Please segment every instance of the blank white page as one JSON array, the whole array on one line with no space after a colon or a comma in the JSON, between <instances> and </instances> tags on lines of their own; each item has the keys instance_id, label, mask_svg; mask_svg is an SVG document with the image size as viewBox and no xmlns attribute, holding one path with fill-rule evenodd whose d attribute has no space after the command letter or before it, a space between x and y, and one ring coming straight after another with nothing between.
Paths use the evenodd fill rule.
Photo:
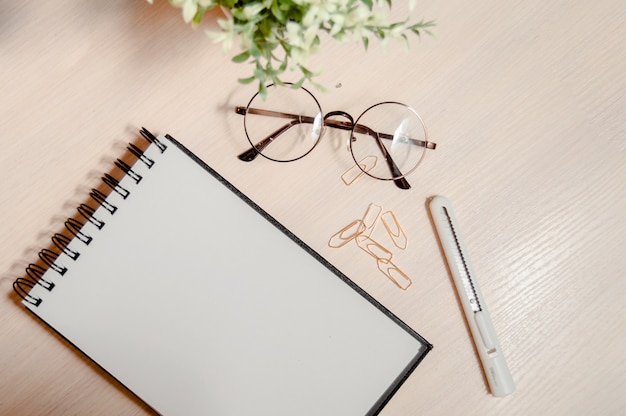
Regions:
<instances>
[{"instance_id":1,"label":"blank white page","mask_svg":"<svg viewBox=\"0 0 626 416\"><path fill-rule=\"evenodd\" d=\"M50 268L43 277L56 285L50 292L38 285L29 294L42 299L39 307L23 302L34 313L162 415L258 416L375 415L431 347L427 342L355 286L350 281L172 138L161 136L157 139L168 148L163 152L153 143L144 154L155 162L151 168L138 160L132 169L143 177L138 184L128 175L119 183L131 193L125 200L114 191L106 199L118 209L112 215L101 205L93 215L106 223L100 230L88 221L81 230L93 238L89 246L74 238L68 247L81 253L75 261L62 253L55 263L68 269L63 275Z\"/></svg>"}]
</instances>

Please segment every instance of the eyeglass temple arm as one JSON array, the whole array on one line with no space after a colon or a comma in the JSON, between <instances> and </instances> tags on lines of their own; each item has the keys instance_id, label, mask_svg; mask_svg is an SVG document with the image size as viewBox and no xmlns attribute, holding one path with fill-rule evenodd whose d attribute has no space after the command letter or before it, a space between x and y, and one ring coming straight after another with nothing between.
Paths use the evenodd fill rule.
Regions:
<instances>
[{"instance_id":1,"label":"eyeglass temple arm","mask_svg":"<svg viewBox=\"0 0 626 416\"><path fill-rule=\"evenodd\" d=\"M383 133L378 133L367 127L362 125L355 125L354 131L359 133L366 134L372 137L375 141L388 166L393 177L398 177L393 180L397 187L404 189L410 189L410 185L396 164L384 145L381 140L381 136L390 136Z\"/></svg>"},{"instance_id":2,"label":"eyeglass temple arm","mask_svg":"<svg viewBox=\"0 0 626 416\"><path fill-rule=\"evenodd\" d=\"M287 130L295 125L300 124L300 120L292 120L275 131L249 149L237 156L240 160L248 162L254 160L272 141L283 133Z\"/></svg>"},{"instance_id":3,"label":"eyeglass temple arm","mask_svg":"<svg viewBox=\"0 0 626 416\"><path fill-rule=\"evenodd\" d=\"M397 177L393 180L397 187L404 189L410 189L410 185L403 175L398 167L395 163L382 142L379 137L380 133L374 131L368 127L363 125L355 125L352 117L348 114L342 111L334 111L325 116L324 124L329 127L340 128L338 129L349 130L369 135L375 139L380 151L388 165L393 177ZM327 119L327 118L335 115L343 116L349 119L350 123Z\"/></svg>"},{"instance_id":4,"label":"eyeglass temple arm","mask_svg":"<svg viewBox=\"0 0 626 416\"><path fill-rule=\"evenodd\" d=\"M238 106L234 108L237 114L244 115L247 113L259 115L271 116L275 117L292 119L291 121L278 129L254 145L254 146L238 155L238 158L243 161L249 162L255 159L260 153L266 147L275 139L290 128L298 124L305 123L314 124L314 118L269 110L267 110Z\"/></svg>"},{"instance_id":5,"label":"eyeglass temple arm","mask_svg":"<svg viewBox=\"0 0 626 416\"><path fill-rule=\"evenodd\" d=\"M394 135L385 133L378 132L374 131L363 125L358 124L353 128L356 133L366 134L374 137L378 137L382 139L390 140L394 140ZM432 150L436 149L436 143L428 141L421 140L409 138L408 141L410 144Z\"/></svg>"}]
</instances>

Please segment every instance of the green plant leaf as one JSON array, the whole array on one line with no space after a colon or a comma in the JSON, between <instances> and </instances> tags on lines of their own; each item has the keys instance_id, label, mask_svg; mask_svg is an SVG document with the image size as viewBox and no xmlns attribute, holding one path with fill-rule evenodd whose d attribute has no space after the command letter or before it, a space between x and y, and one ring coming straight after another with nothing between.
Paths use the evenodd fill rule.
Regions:
<instances>
[{"instance_id":1,"label":"green plant leaf","mask_svg":"<svg viewBox=\"0 0 626 416\"><path fill-rule=\"evenodd\" d=\"M260 81L259 84L259 93L263 100L265 100L267 96L267 88L265 84L265 83Z\"/></svg>"},{"instance_id":2,"label":"green plant leaf","mask_svg":"<svg viewBox=\"0 0 626 416\"><path fill-rule=\"evenodd\" d=\"M302 78L296 82L291 85L296 89L299 88L301 88L303 84L306 79L306 78L302 77L304 78Z\"/></svg>"},{"instance_id":3,"label":"green plant leaf","mask_svg":"<svg viewBox=\"0 0 626 416\"><path fill-rule=\"evenodd\" d=\"M249 51L245 51L237 55L232 58L232 62L236 63L240 63L244 62L250 58L250 53Z\"/></svg>"},{"instance_id":4,"label":"green plant leaf","mask_svg":"<svg viewBox=\"0 0 626 416\"><path fill-rule=\"evenodd\" d=\"M232 17L221 22L222 33L217 36L227 49L231 47L236 38L241 49L230 59L235 63L245 63L254 67L251 76L238 79L241 84L259 83L259 92L264 96L267 92L264 86L272 82L282 83L281 76L288 72L290 78L301 78L296 84L301 86L306 80L319 89L324 88L312 79L320 74L310 70L306 61L308 57L319 52L321 48L321 34L328 35L336 41L340 41L353 37L360 38L365 50L369 50L370 39L386 42L389 38L407 44L410 36L420 37L424 33L434 36L430 30L436 22L423 20L416 23L410 16L395 22L388 20L393 0L342 0L309 2L304 0L168 0L175 7L183 9L183 16L194 27L198 27L207 11L219 5L229 11ZM304 43L301 38L290 39L286 26L290 25L290 33L302 33L310 27L317 29L317 33L308 33ZM313 26L305 26L304 18L313 6L318 8ZM190 4L193 5L194 16L190 16ZM309 14L307 18L310 24L313 19Z\"/></svg>"},{"instance_id":5,"label":"green plant leaf","mask_svg":"<svg viewBox=\"0 0 626 416\"><path fill-rule=\"evenodd\" d=\"M279 2L277 1L273 1L270 10L272 14L280 24L286 24L286 21L285 14L281 8Z\"/></svg>"},{"instance_id":6,"label":"green plant leaf","mask_svg":"<svg viewBox=\"0 0 626 416\"><path fill-rule=\"evenodd\" d=\"M251 77L243 78L239 78L238 81L241 85L242 84L246 85L251 83L256 80L256 77L254 76L249 76Z\"/></svg>"}]
</instances>

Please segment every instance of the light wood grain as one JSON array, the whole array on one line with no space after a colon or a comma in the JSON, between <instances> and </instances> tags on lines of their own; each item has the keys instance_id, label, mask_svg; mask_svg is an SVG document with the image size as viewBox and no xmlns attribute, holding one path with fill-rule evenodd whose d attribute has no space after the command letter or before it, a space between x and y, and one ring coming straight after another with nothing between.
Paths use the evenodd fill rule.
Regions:
<instances>
[{"instance_id":1,"label":"light wood grain","mask_svg":"<svg viewBox=\"0 0 626 416\"><path fill-rule=\"evenodd\" d=\"M626 385L626 257L623 253L626 242L626 117L626 5L623 1L418 2L417 16L436 20L435 36L412 41L408 51L394 44L382 49L373 42L367 54L357 45L325 43L312 65L324 69L319 79L329 90L316 93L325 111L341 109L356 115L369 105L382 100L402 101L418 109L438 146L410 178L411 191L396 190L391 184L366 178L346 188L339 176L352 165L341 135L328 135L309 157L288 165L259 160L247 165L233 157L247 146L241 119L231 108L245 104L255 89L235 83L251 69L233 63L199 31L192 31L166 2L61 0L53 2L0 2L0 211L2 215L0 238L0 414L43 414L144 415L152 412L114 380L24 310L10 286L49 241L88 193L141 126L176 137L436 346L383 411L383 415L621 414L626 406L623 390ZM438 194L446 195L454 205L479 280L519 390L502 400L490 396L426 209L426 198ZM408 234L408 247L393 254L414 283L403 292L381 276L369 257L353 245L333 249L326 244L333 233L362 214L371 202L394 211Z\"/></svg>"}]
</instances>

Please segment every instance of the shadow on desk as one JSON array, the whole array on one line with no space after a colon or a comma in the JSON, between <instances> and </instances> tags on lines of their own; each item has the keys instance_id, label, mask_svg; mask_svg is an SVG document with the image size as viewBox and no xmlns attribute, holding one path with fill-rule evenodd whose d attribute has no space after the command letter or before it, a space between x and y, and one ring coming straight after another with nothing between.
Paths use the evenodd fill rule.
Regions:
<instances>
[{"instance_id":1,"label":"shadow on desk","mask_svg":"<svg viewBox=\"0 0 626 416\"><path fill-rule=\"evenodd\" d=\"M10 304L17 309L15 314L25 314L31 322L43 329L44 337L50 337L48 341L62 343L74 361L72 365L78 368L83 365L90 369L94 377L100 378L135 405L129 404L129 408L133 407L145 415L159 415L121 383L84 354L70 342L26 309L21 303L21 297L11 290L6 296ZM66 393L58 390L60 394L52 399L50 395L38 393L33 393L33 391L8 387L8 391L13 390L18 397L13 396L8 401L6 396L0 406L2 414L24 414L25 407L42 414L56 413L55 408L59 413L63 413L61 403L67 405L68 398ZM67 376L62 380L55 380L60 383L83 385L87 380L83 374L69 381ZM55 376L46 374L46 369L42 369L41 377L48 379L49 384L53 385ZM85 400L85 394L81 391L72 401ZM33 349L34 354L43 354L46 352L39 349ZM41 397L42 403L33 403L36 397ZM6 277L2 279L3 286L10 278ZM33 383L34 388L42 388ZM48 357L53 359L56 357Z\"/></svg>"}]
</instances>

